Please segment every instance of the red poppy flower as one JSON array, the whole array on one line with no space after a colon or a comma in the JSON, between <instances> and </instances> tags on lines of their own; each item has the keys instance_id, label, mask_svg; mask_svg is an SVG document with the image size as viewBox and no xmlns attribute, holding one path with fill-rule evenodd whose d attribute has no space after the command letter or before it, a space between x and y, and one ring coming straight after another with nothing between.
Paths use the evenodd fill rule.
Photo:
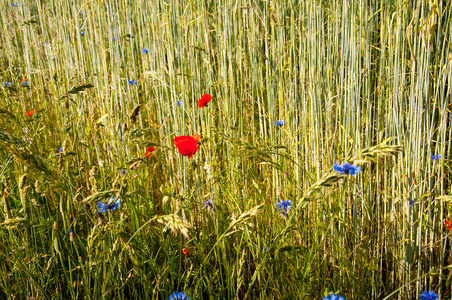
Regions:
<instances>
[{"instance_id":1,"label":"red poppy flower","mask_svg":"<svg viewBox=\"0 0 452 300\"><path fill-rule=\"evenodd\" d=\"M445 221L446 225L446 227L450 232L452 229L452 219L451 217L450 221Z\"/></svg>"},{"instance_id":2,"label":"red poppy flower","mask_svg":"<svg viewBox=\"0 0 452 300\"><path fill-rule=\"evenodd\" d=\"M210 102L212 100L212 96L208 94L203 94L201 98L201 99L198 100L198 107L201 108L205 106L207 106L208 102Z\"/></svg>"},{"instance_id":3,"label":"red poppy flower","mask_svg":"<svg viewBox=\"0 0 452 300\"><path fill-rule=\"evenodd\" d=\"M27 112L26 115L31 117L34 113L34 110L31 110Z\"/></svg>"},{"instance_id":4,"label":"red poppy flower","mask_svg":"<svg viewBox=\"0 0 452 300\"><path fill-rule=\"evenodd\" d=\"M178 136L173 139L173 141L176 146L181 154L190 158L195 154L198 148L197 144L198 140L191 136Z\"/></svg>"},{"instance_id":5,"label":"red poppy flower","mask_svg":"<svg viewBox=\"0 0 452 300\"><path fill-rule=\"evenodd\" d=\"M145 157L146 155L149 159L152 151L153 152L155 148L154 146L150 147L147 147L147 152L146 150Z\"/></svg>"},{"instance_id":6,"label":"red poppy flower","mask_svg":"<svg viewBox=\"0 0 452 300\"><path fill-rule=\"evenodd\" d=\"M186 255L190 254L190 252L185 248L183 248L183 254Z\"/></svg>"}]
</instances>

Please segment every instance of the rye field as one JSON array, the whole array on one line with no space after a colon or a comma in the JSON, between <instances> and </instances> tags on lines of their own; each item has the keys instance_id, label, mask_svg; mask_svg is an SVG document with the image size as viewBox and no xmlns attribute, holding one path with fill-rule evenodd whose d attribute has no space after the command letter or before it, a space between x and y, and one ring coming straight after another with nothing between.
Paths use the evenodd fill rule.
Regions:
<instances>
[{"instance_id":1,"label":"rye field","mask_svg":"<svg viewBox=\"0 0 452 300\"><path fill-rule=\"evenodd\" d=\"M450 0L305 0L118 0L114 1L48 0L0 0L0 299L317 299L321 300L392 299L448 300L452 298L452 88L452 4Z\"/></svg>"}]
</instances>

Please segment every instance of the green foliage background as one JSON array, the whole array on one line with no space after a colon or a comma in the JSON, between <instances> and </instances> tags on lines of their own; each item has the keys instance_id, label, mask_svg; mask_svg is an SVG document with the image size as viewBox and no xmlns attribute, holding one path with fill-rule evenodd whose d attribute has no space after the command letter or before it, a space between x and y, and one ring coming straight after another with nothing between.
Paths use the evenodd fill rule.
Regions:
<instances>
[{"instance_id":1,"label":"green foliage background","mask_svg":"<svg viewBox=\"0 0 452 300\"><path fill-rule=\"evenodd\" d=\"M1 196L0 219L0 298L21 299L32 296L41 299L167 299L172 291L184 291L194 299L320 299L331 291L350 299L415 299L423 290L435 290L442 299L451 299L451 234L444 222L452 216L450 190L452 50L451 46L451 1L245 1L140 1L21 1L16 5L0 0L0 173ZM191 160L180 155L172 143L174 136L200 134L200 148ZM354 178L333 171L333 164L347 161L362 166L362 172ZM119 209L97 216L96 204L112 197L122 199ZM276 198L294 202L288 218L282 219L276 209ZM214 97L207 107L199 109L196 101L206 92ZM213 196L216 211L211 215L201 204ZM156 146L150 158L145 157L146 147ZM285 119L286 125L277 128L273 121ZM429 158L435 153L443 156L437 162ZM24 113L34 110L32 118Z\"/></svg>"}]
</instances>

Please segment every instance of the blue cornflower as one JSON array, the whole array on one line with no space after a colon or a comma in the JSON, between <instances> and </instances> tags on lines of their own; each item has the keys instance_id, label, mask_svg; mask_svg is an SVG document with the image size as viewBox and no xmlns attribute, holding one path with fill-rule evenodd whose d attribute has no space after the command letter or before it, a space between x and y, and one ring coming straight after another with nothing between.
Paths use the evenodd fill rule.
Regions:
<instances>
[{"instance_id":1,"label":"blue cornflower","mask_svg":"<svg viewBox=\"0 0 452 300\"><path fill-rule=\"evenodd\" d=\"M179 99L176 103L177 107L178 106L182 105L182 103Z\"/></svg>"},{"instance_id":2,"label":"blue cornflower","mask_svg":"<svg viewBox=\"0 0 452 300\"><path fill-rule=\"evenodd\" d=\"M323 300L346 300L345 298L339 295L333 294L329 294L329 295L323 298Z\"/></svg>"},{"instance_id":3,"label":"blue cornflower","mask_svg":"<svg viewBox=\"0 0 452 300\"><path fill-rule=\"evenodd\" d=\"M58 153L59 152L63 151L63 147L61 147L58 149Z\"/></svg>"},{"instance_id":4,"label":"blue cornflower","mask_svg":"<svg viewBox=\"0 0 452 300\"><path fill-rule=\"evenodd\" d=\"M282 118L281 120L275 121L274 122L275 125L277 126L281 126L285 124L285 122Z\"/></svg>"},{"instance_id":5,"label":"blue cornflower","mask_svg":"<svg viewBox=\"0 0 452 300\"><path fill-rule=\"evenodd\" d=\"M277 199L277 205L279 209L283 209L287 210L291 209L292 205L292 204L291 200L281 200Z\"/></svg>"},{"instance_id":6,"label":"blue cornflower","mask_svg":"<svg viewBox=\"0 0 452 300\"><path fill-rule=\"evenodd\" d=\"M12 6L15 7L19 6L19 4L17 3L13 3Z\"/></svg>"},{"instance_id":7,"label":"blue cornflower","mask_svg":"<svg viewBox=\"0 0 452 300\"><path fill-rule=\"evenodd\" d=\"M24 85L28 85L30 83L27 81L23 81L22 84Z\"/></svg>"},{"instance_id":8,"label":"blue cornflower","mask_svg":"<svg viewBox=\"0 0 452 300\"><path fill-rule=\"evenodd\" d=\"M214 205L213 196L212 198L202 203L204 206L201 208L203 209L207 208L210 209L210 213L213 213L214 211Z\"/></svg>"},{"instance_id":9,"label":"blue cornflower","mask_svg":"<svg viewBox=\"0 0 452 300\"><path fill-rule=\"evenodd\" d=\"M347 162L341 166L336 163L335 162L333 169L341 173L349 175L349 174L354 176L359 172L361 171L361 167L358 166L358 167L352 165Z\"/></svg>"},{"instance_id":10,"label":"blue cornflower","mask_svg":"<svg viewBox=\"0 0 452 300\"><path fill-rule=\"evenodd\" d=\"M5 86L10 86L11 84L11 82L5 82Z\"/></svg>"},{"instance_id":11,"label":"blue cornflower","mask_svg":"<svg viewBox=\"0 0 452 300\"><path fill-rule=\"evenodd\" d=\"M82 32L80 33L82 37L83 36L85 35L85 32Z\"/></svg>"},{"instance_id":12,"label":"blue cornflower","mask_svg":"<svg viewBox=\"0 0 452 300\"><path fill-rule=\"evenodd\" d=\"M292 206L292 201L290 200L279 200L279 197L277 200L277 206L280 211L280 214L282 218L285 218L288 214L288 213Z\"/></svg>"},{"instance_id":13,"label":"blue cornflower","mask_svg":"<svg viewBox=\"0 0 452 300\"><path fill-rule=\"evenodd\" d=\"M431 159L434 160L439 160L441 157L441 155L439 154L435 155L431 155Z\"/></svg>"},{"instance_id":14,"label":"blue cornflower","mask_svg":"<svg viewBox=\"0 0 452 300\"><path fill-rule=\"evenodd\" d=\"M130 80L127 82L131 85L137 84L137 81L131 80Z\"/></svg>"},{"instance_id":15,"label":"blue cornflower","mask_svg":"<svg viewBox=\"0 0 452 300\"><path fill-rule=\"evenodd\" d=\"M414 207L415 199L413 198L414 199L410 200L410 206L413 207Z\"/></svg>"},{"instance_id":16,"label":"blue cornflower","mask_svg":"<svg viewBox=\"0 0 452 300\"><path fill-rule=\"evenodd\" d=\"M116 41L118 39L115 37L113 37L113 41Z\"/></svg>"},{"instance_id":17,"label":"blue cornflower","mask_svg":"<svg viewBox=\"0 0 452 300\"><path fill-rule=\"evenodd\" d=\"M141 52L145 54L147 54L150 50L151 49L144 48L140 50L142 51Z\"/></svg>"},{"instance_id":18,"label":"blue cornflower","mask_svg":"<svg viewBox=\"0 0 452 300\"><path fill-rule=\"evenodd\" d=\"M124 169L121 170L121 175L126 175L126 170Z\"/></svg>"},{"instance_id":19,"label":"blue cornflower","mask_svg":"<svg viewBox=\"0 0 452 300\"><path fill-rule=\"evenodd\" d=\"M168 300L188 300L191 298L187 296L185 296L187 295L183 292L174 292L169 296Z\"/></svg>"},{"instance_id":20,"label":"blue cornflower","mask_svg":"<svg viewBox=\"0 0 452 300\"><path fill-rule=\"evenodd\" d=\"M54 55L52 58L55 62L56 58Z\"/></svg>"},{"instance_id":21,"label":"blue cornflower","mask_svg":"<svg viewBox=\"0 0 452 300\"><path fill-rule=\"evenodd\" d=\"M424 291L423 293L419 295L419 298L422 300L434 300L439 299L439 297L435 292L431 291Z\"/></svg>"},{"instance_id":22,"label":"blue cornflower","mask_svg":"<svg viewBox=\"0 0 452 300\"><path fill-rule=\"evenodd\" d=\"M98 209L99 209L98 212L100 214L106 211L106 210L110 210L110 212L114 211L119 205L120 203L120 199L119 199L116 201L114 201L114 197L111 197L107 203L103 203L102 201L99 201L97 205Z\"/></svg>"}]
</instances>

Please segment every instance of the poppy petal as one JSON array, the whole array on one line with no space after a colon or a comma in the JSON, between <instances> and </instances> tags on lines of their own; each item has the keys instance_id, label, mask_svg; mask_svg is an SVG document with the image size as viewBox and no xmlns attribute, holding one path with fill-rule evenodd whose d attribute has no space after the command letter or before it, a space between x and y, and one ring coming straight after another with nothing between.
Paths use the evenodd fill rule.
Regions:
<instances>
[{"instance_id":1,"label":"poppy petal","mask_svg":"<svg viewBox=\"0 0 452 300\"><path fill-rule=\"evenodd\" d=\"M197 141L194 137L190 136L181 136L173 138L173 141L176 146L181 154L190 158L195 154L198 148Z\"/></svg>"},{"instance_id":2,"label":"poppy petal","mask_svg":"<svg viewBox=\"0 0 452 300\"><path fill-rule=\"evenodd\" d=\"M201 98L201 99L198 100L198 107L201 108L205 106L207 106L208 102L210 102L212 100L212 96L208 94L203 94Z\"/></svg>"}]
</instances>

